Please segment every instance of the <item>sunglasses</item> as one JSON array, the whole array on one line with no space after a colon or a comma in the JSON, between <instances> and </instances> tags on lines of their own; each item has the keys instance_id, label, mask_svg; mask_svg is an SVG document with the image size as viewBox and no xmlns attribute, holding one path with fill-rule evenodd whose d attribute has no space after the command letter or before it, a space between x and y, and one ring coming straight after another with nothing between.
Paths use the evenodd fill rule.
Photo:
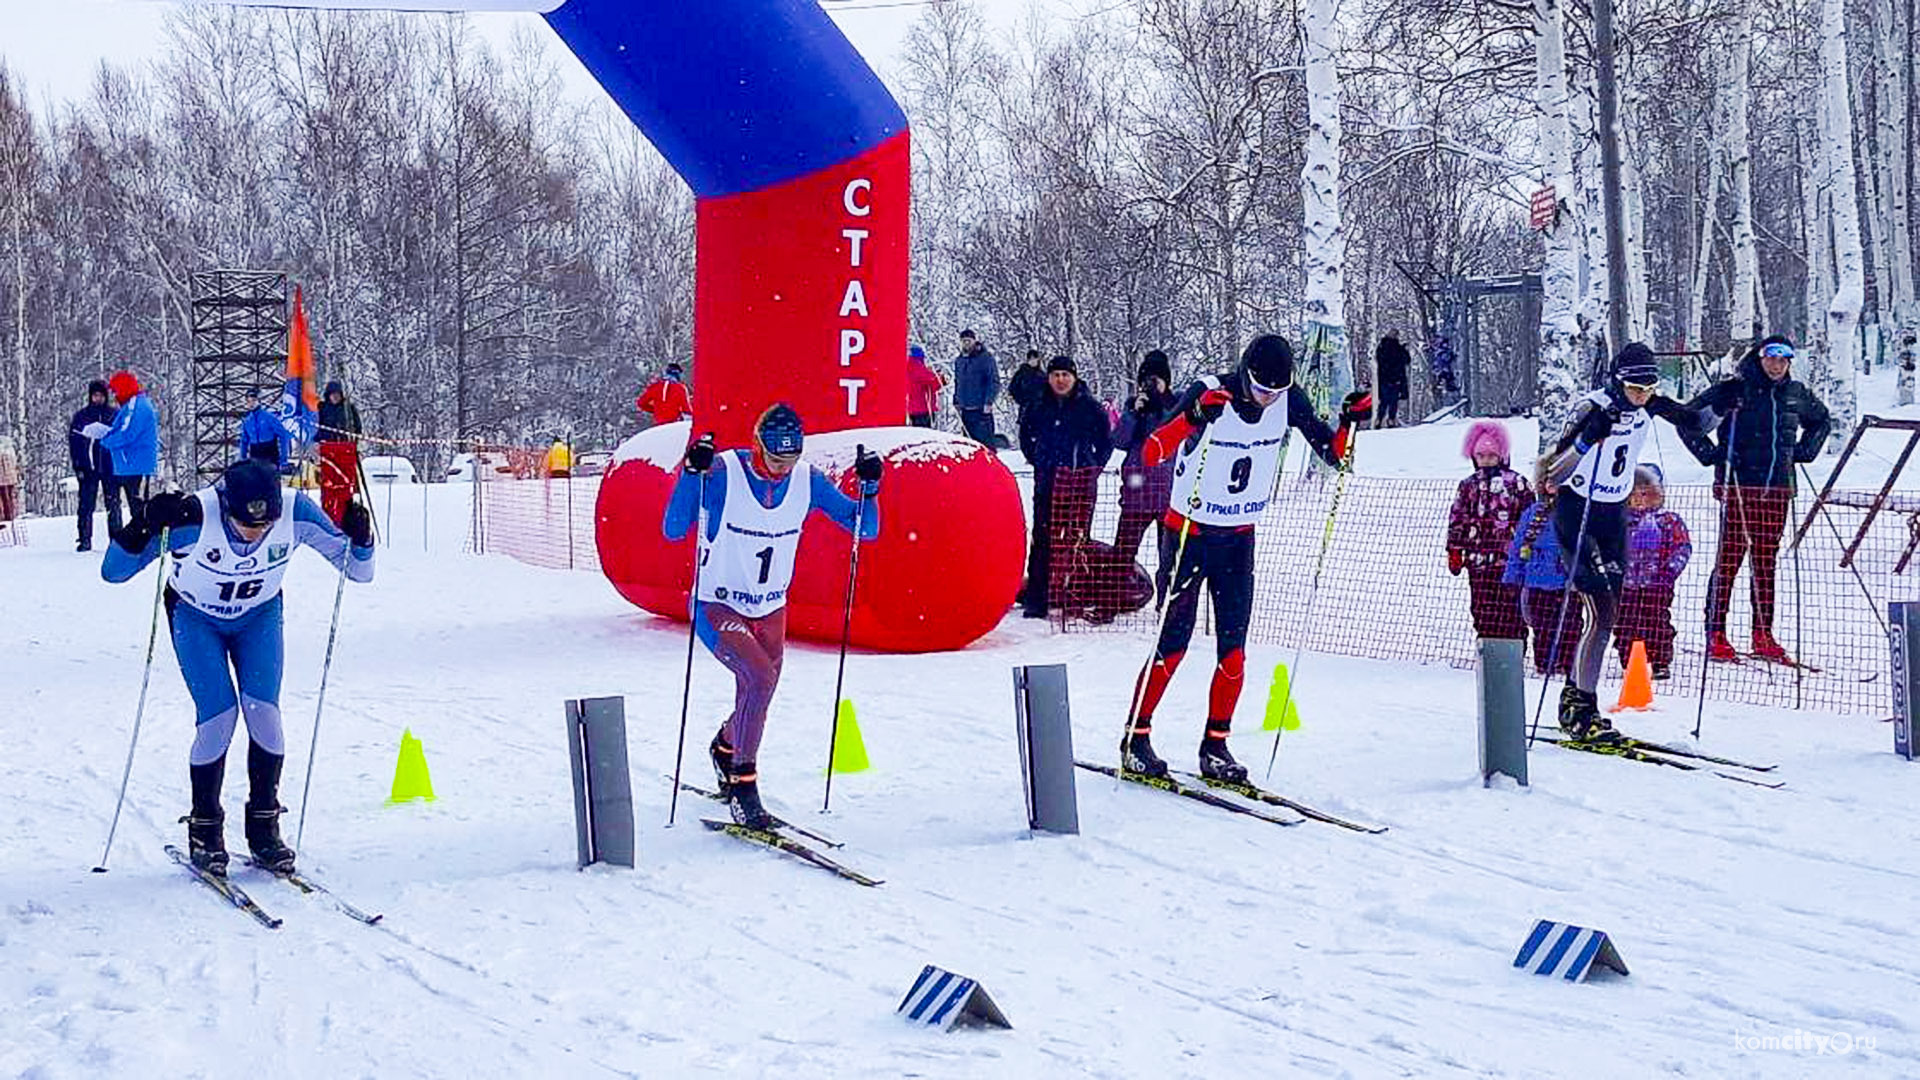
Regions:
<instances>
[{"instance_id":1,"label":"sunglasses","mask_svg":"<svg viewBox=\"0 0 1920 1080\"><path fill-rule=\"evenodd\" d=\"M1794 350L1789 346L1778 344L1771 344L1764 347L1761 351L1761 355L1766 358L1781 359L1792 359L1795 355Z\"/></svg>"},{"instance_id":2,"label":"sunglasses","mask_svg":"<svg viewBox=\"0 0 1920 1080\"><path fill-rule=\"evenodd\" d=\"M1659 388L1659 383L1655 383L1645 384L1623 381L1622 386L1629 391L1635 391L1650 394L1656 392Z\"/></svg>"}]
</instances>

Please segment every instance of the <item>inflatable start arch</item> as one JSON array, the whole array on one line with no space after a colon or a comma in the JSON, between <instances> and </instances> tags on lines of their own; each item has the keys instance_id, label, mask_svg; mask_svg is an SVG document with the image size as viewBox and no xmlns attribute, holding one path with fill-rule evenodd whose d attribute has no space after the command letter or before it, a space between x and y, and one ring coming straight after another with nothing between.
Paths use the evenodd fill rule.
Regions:
<instances>
[{"instance_id":1,"label":"inflatable start arch","mask_svg":"<svg viewBox=\"0 0 1920 1080\"><path fill-rule=\"evenodd\" d=\"M1024 516L1012 475L978 444L900 427L905 415L910 156L906 118L888 91L815 0L225 0L255 6L432 11L537 11L690 186L696 197L695 429L716 431L722 445L746 445L755 417L776 399L792 403L814 434L876 428L895 430L810 440L810 456L843 480L856 441L882 447L890 468L882 494L882 535L862 553L853 640L869 648L912 651L961 647L998 623L1018 588L1025 537ZM660 517L688 426L671 425L631 439L601 486L597 539L605 573L625 598L658 614L686 618L693 542L669 545L659 536ZM837 641L847 561L846 537L828 529L802 545L788 626L798 636Z\"/></svg>"}]
</instances>

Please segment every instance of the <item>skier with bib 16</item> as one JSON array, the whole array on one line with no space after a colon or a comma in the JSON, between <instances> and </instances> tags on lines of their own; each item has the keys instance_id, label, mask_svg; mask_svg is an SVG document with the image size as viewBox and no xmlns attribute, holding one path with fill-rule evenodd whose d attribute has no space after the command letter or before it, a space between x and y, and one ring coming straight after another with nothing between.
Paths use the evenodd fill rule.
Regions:
<instances>
[{"instance_id":1,"label":"skier with bib 16","mask_svg":"<svg viewBox=\"0 0 1920 1080\"><path fill-rule=\"evenodd\" d=\"M855 467L862 495L859 504L838 491L826 476L800 459L804 436L801 417L784 402L770 407L755 424L753 448L718 452L711 432L690 445L662 522L667 540L682 540L704 509L705 529L700 538L692 616L696 638L735 676L736 705L711 742L708 753L735 822L759 830L772 825L757 791L757 759L770 703L780 678L786 632L786 605L802 528L813 510L851 532L858 518L860 542L877 539L880 525L876 502L882 464L878 456L858 450Z\"/></svg>"},{"instance_id":2,"label":"skier with bib 16","mask_svg":"<svg viewBox=\"0 0 1920 1080\"><path fill-rule=\"evenodd\" d=\"M1356 390L1343 400L1339 430L1330 429L1315 413L1305 391L1293 382L1294 356L1288 343L1279 335L1261 335L1248 344L1236 369L1194 382L1173 406L1173 418L1148 438L1144 458L1149 467L1174 459L1172 497L1159 529L1157 586L1165 614L1154 654L1137 679L1131 724L1122 746L1122 769L1160 778L1168 769L1151 745L1152 717L1195 632L1200 582L1206 581L1214 615L1218 658L1211 685L1205 732L1199 751L1200 773L1207 778L1244 784L1248 771L1228 752L1227 737L1244 678L1244 648L1253 606L1254 525L1268 507L1278 476L1288 428L1297 428L1328 464L1343 466L1354 426L1366 418L1372 406L1370 393Z\"/></svg>"},{"instance_id":3,"label":"skier with bib 16","mask_svg":"<svg viewBox=\"0 0 1920 1080\"><path fill-rule=\"evenodd\" d=\"M249 736L248 771L250 788L245 811L245 834L254 862L276 872L291 872L296 856L280 836L278 789L286 745L278 702L284 658L281 587L294 547L308 546L359 583L373 578L372 521L365 506L351 503L343 514L344 533L304 494L283 490L273 467L253 459L230 466L215 484L194 493L162 493L149 498L142 514L113 537L101 573L107 582L124 583L161 555L161 530L173 559L164 598L175 654L196 709L196 730L190 753L191 811L187 818L190 861L201 870L224 876L228 866L221 792L227 752L237 721L244 716Z\"/></svg>"},{"instance_id":4,"label":"skier with bib 16","mask_svg":"<svg viewBox=\"0 0 1920 1080\"><path fill-rule=\"evenodd\" d=\"M1555 447L1544 471L1559 488L1553 497L1552 526L1568 567L1571 588L1578 593L1586 616L1569 677L1560 697L1558 723L1570 738L1596 742L1615 742L1620 737L1597 707L1597 682L1619 609L1626 571L1627 506L1642 448L1653 417L1664 419L1685 435L1700 427L1697 414L1658 393L1660 377L1655 357L1646 345L1633 341L1615 355L1608 384L1582 398L1578 411Z\"/></svg>"}]
</instances>

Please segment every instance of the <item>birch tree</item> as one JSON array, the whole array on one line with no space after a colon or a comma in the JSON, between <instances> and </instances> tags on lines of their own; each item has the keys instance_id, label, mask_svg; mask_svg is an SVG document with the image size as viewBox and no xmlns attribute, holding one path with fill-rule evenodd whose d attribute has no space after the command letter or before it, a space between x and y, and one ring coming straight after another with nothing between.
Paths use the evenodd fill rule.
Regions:
<instances>
[{"instance_id":1,"label":"birch tree","mask_svg":"<svg viewBox=\"0 0 1920 1080\"><path fill-rule=\"evenodd\" d=\"M1539 166L1545 182L1556 192L1555 219L1544 233L1543 296L1540 327L1541 357L1539 384L1544 421L1540 426L1543 446L1552 440L1585 387L1584 371L1579 352L1580 241L1578 220L1569 207L1576 196L1573 174L1572 140L1568 114L1569 92L1561 0L1533 0L1532 9L1536 56L1535 102L1538 115Z\"/></svg>"},{"instance_id":2,"label":"birch tree","mask_svg":"<svg viewBox=\"0 0 1920 1080\"><path fill-rule=\"evenodd\" d=\"M1819 227L1830 230L1835 284L1824 312L1826 335L1824 362L1828 400L1838 432L1850 432L1855 420L1859 326L1865 298L1865 267L1860 231L1854 151L1854 131L1845 0L1821 0L1818 133L1825 166L1821 173L1827 189L1822 193L1828 218Z\"/></svg>"},{"instance_id":3,"label":"birch tree","mask_svg":"<svg viewBox=\"0 0 1920 1080\"><path fill-rule=\"evenodd\" d=\"M1344 268L1347 238L1340 207L1341 160L1341 104L1337 60L1342 49L1337 0L1304 0L1303 45L1308 119L1301 183L1304 204L1303 245L1305 287L1302 335L1305 371L1323 412L1353 386L1352 361L1347 342Z\"/></svg>"}]
</instances>

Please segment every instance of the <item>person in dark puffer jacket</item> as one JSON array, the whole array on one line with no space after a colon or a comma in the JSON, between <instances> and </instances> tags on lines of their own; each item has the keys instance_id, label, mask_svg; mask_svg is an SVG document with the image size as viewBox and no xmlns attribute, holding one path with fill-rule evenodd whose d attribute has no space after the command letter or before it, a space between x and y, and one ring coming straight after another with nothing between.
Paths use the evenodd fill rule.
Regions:
<instances>
[{"instance_id":1,"label":"person in dark puffer jacket","mask_svg":"<svg viewBox=\"0 0 1920 1080\"><path fill-rule=\"evenodd\" d=\"M1720 546L1710 584L1707 615L1710 659L1728 661L1739 659L1725 632L1732 585L1749 552L1752 556L1752 647L1755 658L1782 664L1794 663L1773 636L1777 553L1794 495L1796 466L1816 459L1831 434L1830 412L1805 384L1790 377L1795 348L1786 336L1768 336L1741 361L1736 376L1713 385L1686 405L1701 416L1702 431L1681 436L1699 462L1715 467L1715 495L1723 504Z\"/></svg>"},{"instance_id":2,"label":"person in dark puffer jacket","mask_svg":"<svg viewBox=\"0 0 1920 1080\"><path fill-rule=\"evenodd\" d=\"M1073 359L1056 355L1047 366L1049 392L1024 415L1019 432L1021 450L1034 469L1033 518L1023 607L1027 618L1046 618L1049 603L1063 603L1069 578L1091 578L1090 567L1082 566L1099 474L1111 455L1111 436L1107 414L1078 378Z\"/></svg>"}]
</instances>

